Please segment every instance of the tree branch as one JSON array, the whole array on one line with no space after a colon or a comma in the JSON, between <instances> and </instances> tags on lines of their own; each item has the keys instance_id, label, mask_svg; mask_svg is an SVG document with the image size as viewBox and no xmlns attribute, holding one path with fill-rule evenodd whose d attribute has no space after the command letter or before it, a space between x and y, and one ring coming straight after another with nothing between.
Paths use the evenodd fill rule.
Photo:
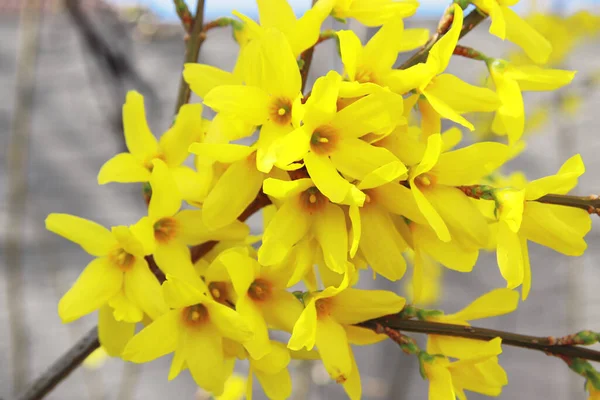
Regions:
<instances>
[{"instance_id":1,"label":"tree branch","mask_svg":"<svg viewBox=\"0 0 600 400\"><path fill-rule=\"evenodd\" d=\"M524 335L502 331L476 327L417 320L408 320L400 318L397 314L387 316L367 321L357 325L376 331L381 331L381 327L385 327L395 329L400 331L458 337L470 339L488 341L498 337L502 338L502 343L505 345L541 351L549 355L577 358L598 362L600 362L600 351L593 350L588 348L572 345L563 345L553 337L541 337Z\"/></svg>"},{"instance_id":2,"label":"tree branch","mask_svg":"<svg viewBox=\"0 0 600 400\"><path fill-rule=\"evenodd\" d=\"M198 0L194 21L190 35L187 40L184 63L192 63L197 62L201 46L207 35L203 33L204 15L204 0ZM180 107L188 102L191 95L191 90L189 86L185 81L182 74L175 110L176 115L179 111Z\"/></svg>"},{"instance_id":3,"label":"tree branch","mask_svg":"<svg viewBox=\"0 0 600 400\"><path fill-rule=\"evenodd\" d=\"M534 201L544 203L579 208L587 211L591 214L595 214L600 215L600 198L598 195L580 196L553 194L548 194Z\"/></svg>"},{"instance_id":4,"label":"tree branch","mask_svg":"<svg viewBox=\"0 0 600 400\"><path fill-rule=\"evenodd\" d=\"M406 69L419 63L425 62L432 47L438 41L446 34L451 25L453 17L446 13L441 18L436 32L422 48L406 61L397 68L400 69ZM463 37L467 34L483 21L487 16L478 9L474 9L463 19L463 26L459 38Z\"/></svg>"}]
</instances>

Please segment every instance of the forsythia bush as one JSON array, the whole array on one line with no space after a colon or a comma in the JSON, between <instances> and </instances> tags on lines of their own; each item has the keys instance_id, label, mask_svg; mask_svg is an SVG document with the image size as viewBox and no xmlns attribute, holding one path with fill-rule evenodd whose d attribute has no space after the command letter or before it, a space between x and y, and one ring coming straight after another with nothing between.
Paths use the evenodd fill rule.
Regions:
<instances>
[{"instance_id":1,"label":"forsythia bush","mask_svg":"<svg viewBox=\"0 0 600 400\"><path fill-rule=\"evenodd\" d=\"M525 120L522 91L552 91L570 83L576 72L542 67L552 56L552 44L508 7L517 1L477 0L472 4L492 19L490 34L520 45L529 61L507 62L457 45L463 25L464 0L449 6L432 41L425 29L404 29L403 19L414 14L419 4L413 0L320 0L298 20L285 0L258 0L260 24L237 12L234 33L240 49L233 73L203 64L185 64L184 78L204 104L183 104L170 128L157 141L147 125L142 95L129 92L122 110L127 151L105 162L98 175L98 184L143 182L148 214L131 226L104 227L75 215L51 214L46 220L47 229L76 243L94 257L57 306L65 324L98 310L100 342L109 355L140 364L173 353L169 380L187 368L198 385L218 397L238 360L246 360L269 398L287 398L293 393L288 368L291 359L320 359L333 380L341 384L350 398L361 398L361 381L351 346L373 344L392 336L359 324L383 316L468 325L470 321L512 312L529 294L533 273L528 254L529 240L573 257L583 254L591 221L587 210L540 201L549 194L567 195L585 170L581 157L574 154L555 174L527 182L519 176L503 176L496 171L521 151ZM498 360L501 338L485 341L429 334L426 351L407 339L403 349L419 357L422 375L430 381L430 400L465 399L465 390L498 396L508 379ZM415 308L432 299L439 284L438 265L464 273L473 270L480 251L496 251L499 270L508 285L485 294L455 314ZM303 93L304 53L327 38L337 41L344 72L329 71ZM462 128L475 129L464 113L493 113L492 131L507 137L507 143L481 142L458 148ZM489 70L489 86L474 86L445 71L454 53L483 61ZM406 256L411 269L410 302L390 291L356 289L360 269L393 281L401 280L407 272ZM365 44L350 30L321 32L321 24L330 15L342 21L352 18L379 31ZM425 47L429 50L424 61L402 69L393 68L399 53ZM252 236L244 219L264 206L264 233ZM288 343L270 339L272 329L291 333ZM202 119L203 106L217 112L212 120ZM458 125L442 132L442 118ZM599 387L591 380L586 386L594 396ZM184 164L190 153L194 155L194 169Z\"/></svg>"}]
</instances>

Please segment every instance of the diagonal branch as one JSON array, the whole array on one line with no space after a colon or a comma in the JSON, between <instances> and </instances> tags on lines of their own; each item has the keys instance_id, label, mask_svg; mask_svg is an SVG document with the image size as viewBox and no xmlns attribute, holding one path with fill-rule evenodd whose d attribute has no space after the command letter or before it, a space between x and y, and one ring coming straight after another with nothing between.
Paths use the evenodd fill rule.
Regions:
<instances>
[{"instance_id":1,"label":"diagonal branch","mask_svg":"<svg viewBox=\"0 0 600 400\"><path fill-rule=\"evenodd\" d=\"M408 320L400 318L397 314L370 320L357 325L377 331L378 327L387 327L401 331L458 337L470 339L487 341L498 337L502 338L502 343L505 345L541 351L549 355L570 357L571 358L579 358L596 362L600 362L600 351L574 345L563 345L553 337L541 337L524 335L508 332L476 327L417 320Z\"/></svg>"}]
</instances>

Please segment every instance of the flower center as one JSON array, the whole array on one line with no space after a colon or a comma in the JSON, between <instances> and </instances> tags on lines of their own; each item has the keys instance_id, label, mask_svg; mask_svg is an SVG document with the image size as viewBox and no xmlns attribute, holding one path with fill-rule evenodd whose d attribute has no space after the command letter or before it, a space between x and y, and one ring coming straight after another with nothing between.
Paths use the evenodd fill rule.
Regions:
<instances>
[{"instance_id":1,"label":"flower center","mask_svg":"<svg viewBox=\"0 0 600 400\"><path fill-rule=\"evenodd\" d=\"M157 242L164 244L168 243L170 240L176 236L178 226L177 221L173 218L168 217L158 220L154 225L154 235Z\"/></svg>"},{"instance_id":2,"label":"flower center","mask_svg":"<svg viewBox=\"0 0 600 400\"><path fill-rule=\"evenodd\" d=\"M363 67L363 68L359 67L356 72L355 77L355 81L362 83L377 83L377 80L375 75L372 71L368 69Z\"/></svg>"},{"instance_id":3,"label":"flower center","mask_svg":"<svg viewBox=\"0 0 600 400\"><path fill-rule=\"evenodd\" d=\"M214 300L220 303L228 305L229 304L227 300L228 298L228 293L227 286L226 282L211 282L208 286L210 292Z\"/></svg>"},{"instance_id":4,"label":"flower center","mask_svg":"<svg viewBox=\"0 0 600 400\"><path fill-rule=\"evenodd\" d=\"M278 124L283 125L288 125L291 121L291 117L292 103L290 99L279 97L274 100L271 105L270 110L270 118Z\"/></svg>"},{"instance_id":5,"label":"flower center","mask_svg":"<svg viewBox=\"0 0 600 400\"><path fill-rule=\"evenodd\" d=\"M311 147L311 151L312 151L318 154L327 155L333 152L338 141L338 137L334 128L330 126L322 126L314 130L310 141Z\"/></svg>"},{"instance_id":6,"label":"flower center","mask_svg":"<svg viewBox=\"0 0 600 400\"><path fill-rule=\"evenodd\" d=\"M190 326L196 326L200 325L204 323L209 320L209 315L208 311L205 306L201 304L185 307L182 312L182 316L184 323Z\"/></svg>"},{"instance_id":7,"label":"flower center","mask_svg":"<svg viewBox=\"0 0 600 400\"><path fill-rule=\"evenodd\" d=\"M261 301L267 300L271 296L272 288L270 282L259 278L255 280L250 286L248 290L248 296L254 300Z\"/></svg>"},{"instance_id":8,"label":"flower center","mask_svg":"<svg viewBox=\"0 0 600 400\"><path fill-rule=\"evenodd\" d=\"M135 256L127 252L123 248L119 248L110 253L109 259L115 266L124 271L130 270L135 262Z\"/></svg>"},{"instance_id":9,"label":"flower center","mask_svg":"<svg viewBox=\"0 0 600 400\"><path fill-rule=\"evenodd\" d=\"M324 298L322 299L318 299L315 303L316 310L317 312L317 316L320 317L328 316L330 314L331 302L331 298Z\"/></svg>"},{"instance_id":10,"label":"flower center","mask_svg":"<svg viewBox=\"0 0 600 400\"><path fill-rule=\"evenodd\" d=\"M436 180L434 176L430 174L424 173L415 178L415 182L420 188L427 187L434 185Z\"/></svg>"},{"instance_id":11,"label":"flower center","mask_svg":"<svg viewBox=\"0 0 600 400\"><path fill-rule=\"evenodd\" d=\"M300 194L300 199L301 207L305 210L310 214L317 212L323 209L329 200L315 187L311 187Z\"/></svg>"}]
</instances>

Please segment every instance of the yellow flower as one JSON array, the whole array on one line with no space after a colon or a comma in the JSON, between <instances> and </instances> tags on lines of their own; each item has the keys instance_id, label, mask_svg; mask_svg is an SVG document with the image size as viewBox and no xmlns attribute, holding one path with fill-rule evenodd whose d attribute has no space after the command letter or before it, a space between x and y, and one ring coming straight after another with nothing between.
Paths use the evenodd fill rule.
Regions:
<instances>
[{"instance_id":1,"label":"yellow flower","mask_svg":"<svg viewBox=\"0 0 600 400\"><path fill-rule=\"evenodd\" d=\"M498 37L503 40L507 39L522 48L531 59L538 64L542 64L546 63L552 51L552 46L542 35L533 28L515 12L508 7L518 4L518 0L474 0L473 4L489 15L492 21L490 29L490 33Z\"/></svg>"},{"instance_id":2,"label":"yellow flower","mask_svg":"<svg viewBox=\"0 0 600 400\"><path fill-rule=\"evenodd\" d=\"M478 111L487 112L496 110L500 104L497 95L489 89L473 86L450 74L442 74L449 63L461 32L463 20L463 11L458 5L454 4L453 9L454 16L452 26L446 34L436 43L431 48L426 63L420 63L405 70L397 70L390 73L387 78L386 83L392 91L402 94L414 89L425 97L435 112L423 115L424 118L432 119L429 124L440 125L435 121L441 117L451 120L474 131L473 125L459 114Z\"/></svg>"},{"instance_id":3,"label":"yellow flower","mask_svg":"<svg viewBox=\"0 0 600 400\"><path fill-rule=\"evenodd\" d=\"M282 181L268 177L264 182L263 189L267 195L284 201L265 230L263 237L263 242L258 252L258 260L260 264L269 266L278 264L283 261L293 247L310 233L314 236L321 248L325 264L334 271L341 273L345 271L348 255L348 236L345 216L340 206L331 203L327 197L319 191L311 179L304 178L292 181Z\"/></svg>"},{"instance_id":4,"label":"yellow flower","mask_svg":"<svg viewBox=\"0 0 600 400\"><path fill-rule=\"evenodd\" d=\"M413 266L413 274L410 280L405 282L404 287L409 297L412 299L411 304L422 307L437 303L442 293L443 271L440 265L431 257L423 252L409 251L409 258Z\"/></svg>"},{"instance_id":5,"label":"yellow flower","mask_svg":"<svg viewBox=\"0 0 600 400\"><path fill-rule=\"evenodd\" d=\"M401 18L393 18L385 23L364 47L356 34L350 30L343 30L336 33L339 40L341 57L345 71L350 81L357 81L363 83L370 82L383 86L387 86L386 79L391 72L399 52L410 51L423 45L429 39L429 33L427 29L404 29L404 24Z\"/></svg>"},{"instance_id":6,"label":"yellow flower","mask_svg":"<svg viewBox=\"0 0 600 400\"><path fill-rule=\"evenodd\" d=\"M182 164L189 155L188 150L189 145L196 140L203 128L204 124L201 117L202 111L202 104L190 104L182 106L178 113L173 126L157 141L147 124L144 108L143 96L137 92L131 91L127 93L126 101L123 107L123 126L126 144L129 152L118 154L106 162L101 168L98 175L98 184L104 184L114 182L128 183L133 182L148 182L153 166L152 161L158 159L163 160L175 176L181 174L188 177L194 173L190 168ZM184 184L180 189L182 193L189 194Z\"/></svg>"},{"instance_id":7,"label":"yellow flower","mask_svg":"<svg viewBox=\"0 0 600 400\"><path fill-rule=\"evenodd\" d=\"M139 363L147 362L174 352L169 378L173 380L186 365L197 385L217 396L222 394L225 382L231 372L232 363L226 362L223 344L224 338L243 343L251 339L253 334L240 315L230 308L215 301L209 297L207 286L193 286L168 275L167 280L163 285L163 292L166 303L172 310L161 316L137 334L130 340L122 354L124 360Z\"/></svg>"},{"instance_id":8,"label":"yellow flower","mask_svg":"<svg viewBox=\"0 0 600 400\"><path fill-rule=\"evenodd\" d=\"M245 40L240 43L242 47L252 40L260 37L264 32L274 28L283 33L290 45L293 52L294 58L298 58L301 53L315 44L319 38L321 25L330 13L335 0L320 0L300 18L296 19L294 11L288 1L284 0L257 0L260 23L260 26L250 18L238 12L234 12L244 23L243 29Z\"/></svg>"},{"instance_id":9,"label":"yellow flower","mask_svg":"<svg viewBox=\"0 0 600 400\"><path fill-rule=\"evenodd\" d=\"M573 257L583 254L587 246L584 237L591 228L591 221L587 211L570 207L542 203L534 201L549 193L558 194L566 194L577 184L578 178L586 171L581 156L577 154L565 162L557 174L538 179L527 184L524 189L518 190L509 189L496 192L500 205L497 238L497 259L501 274L506 279L508 288L514 288L523 283L522 298L527 299L531 285L531 275L527 244L527 239Z\"/></svg>"},{"instance_id":10,"label":"yellow flower","mask_svg":"<svg viewBox=\"0 0 600 400\"><path fill-rule=\"evenodd\" d=\"M218 261L226 267L237 295L236 310L247 322L254 333L254 338L243 344L253 359L260 359L269 353L272 349L267 326L291 332L302 310L301 304L291 292L285 291L290 274L288 271L275 269L262 266L243 249L230 249L218 256Z\"/></svg>"},{"instance_id":11,"label":"yellow flower","mask_svg":"<svg viewBox=\"0 0 600 400\"><path fill-rule=\"evenodd\" d=\"M153 244L153 254L157 264L164 272L182 279L191 281L199 279L192 266L190 251L187 245L196 245L210 240L243 239L248 235L249 229L247 225L238 221L233 221L229 224L216 230L209 229L203 222L203 214L201 210L180 210L182 201L176 184L165 163L160 160L153 160L154 166L150 179L152 194L148 209L149 220L152 225L153 230L149 239Z\"/></svg>"},{"instance_id":12,"label":"yellow flower","mask_svg":"<svg viewBox=\"0 0 600 400\"><path fill-rule=\"evenodd\" d=\"M513 144L521 138L525 127L525 111L521 91L546 91L555 90L571 82L575 75L574 71L551 69L544 69L533 65L525 66L515 66L503 60L497 59L487 65L502 104L498 109L492 125L493 131L499 134L507 134L509 138L509 143Z\"/></svg>"},{"instance_id":13,"label":"yellow flower","mask_svg":"<svg viewBox=\"0 0 600 400\"><path fill-rule=\"evenodd\" d=\"M204 98L204 103L217 112L252 125L261 127L257 148L256 166L261 172L269 172L275 161L273 142L293 130L292 122L301 96L301 78L297 63L290 46L282 32L272 29L267 31L257 40L252 42L258 55L251 57L253 65L244 66L254 76L246 79L246 85L220 85L213 88Z\"/></svg>"},{"instance_id":14,"label":"yellow flower","mask_svg":"<svg viewBox=\"0 0 600 400\"><path fill-rule=\"evenodd\" d=\"M161 295L159 283L150 270L144 256L149 253L152 245L148 238L151 234L151 224L146 217L131 227L121 226L113 227L111 231L94 222L70 215L52 213L46 219L46 229L77 243L87 252L96 258L89 263L77 280L59 302L58 313L64 323L71 322L108 304L114 309L114 316L117 321L138 322L142 320L144 312L152 318L158 318L166 309Z\"/></svg>"},{"instance_id":15,"label":"yellow flower","mask_svg":"<svg viewBox=\"0 0 600 400\"><path fill-rule=\"evenodd\" d=\"M588 400L600 400L600 390L595 388L593 384L590 380L587 380L585 385L586 389L589 393Z\"/></svg>"},{"instance_id":16,"label":"yellow flower","mask_svg":"<svg viewBox=\"0 0 600 400\"><path fill-rule=\"evenodd\" d=\"M344 280L339 287L330 287L320 292L313 292L306 299L306 306L295 326L287 348L294 350L299 350L305 347L310 350L316 345L325 366L332 379L339 383L343 383L344 387L350 398L355 399L360 398L361 392L359 377L352 351L349 345L349 336L346 327L360 322L401 311L405 304L405 300L391 292L375 290L364 290L348 288L348 276Z\"/></svg>"},{"instance_id":17,"label":"yellow flower","mask_svg":"<svg viewBox=\"0 0 600 400\"><path fill-rule=\"evenodd\" d=\"M234 373L229 377L225 383L223 392L220 396L215 396L215 400L242 400L244 397L244 392L249 380L240 375Z\"/></svg>"},{"instance_id":18,"label":"yellow flower","mask_svg":"<svg viewBox=\"0 0 600 400\"><path fill-rule=\"evenodd\" d=\"M337 19L354 18L364 25L372 27L381 25L394 18L404 18L413 15L416 11L419 5L418 0L335 0L335 4L332 12L332 16Z\"/></svg>"},{"instance_id":19,"label":"yellow flower","mask_svg":"<svg viewBox=\"0 0 600 400\"><path fill-rule=\"evenodd\" d=\"M421 162L410 169L409 178L410 187L419 209L440 240L448 243L451 239L450 228L470 247L482 247L486 245L489 233L487 223L483 216L467 196L454 186L476 183L503 163L508 155L508 147L499 143L487 142L477 143L460 149L442 153L442 137L438 134L430 135Z\"/></svg>"},{"instance_id":20,"label":"yellow flower","mask_svg":"<svg viewBox=\"0 0 600 400\"><path fill-rule=\"evenodd\" d=\"M89 355L85 359L82 364L85 367L93 370L101 368L105 363L108 357L107 351L101 346L100 346Z\"/></svg>"},{"instance_id":21,"label":"yellow flower","mask_svg":"<svg viewBox=\"0 0 600 400\"><path fill-rule=\"evenodd\" d=\"M333 202L338 203L344 202L360 205L364 202L364 194L339 174L338 170L350 178L361 180L378 169L395 172L386 178L388 182L402 177L407 171L400 161L387 149L375 147L360 138L369 133L391 132L399 122L398 114L402 111L402 97L389 92L382 91L365 96L338 111L336 105L341 79L340 74L331 70L326 76L318 79L312 93L305 105L303 125L281 139L278 144L277 159L276 165L282 168L288 168L299 160L303 160L310 176L319 190Z\"/></svg>"},{"instance_id":22,"label":"yellow flower","mask_svg":"<svg viewBox=\"0 0 600 400\"><path fill-rule=\"evenodd\" d=\"M195 143L190 146L190 151L203 160L209 160L230 165L218 179L204 200L202 206L202 219L205 225L213 229L218 229L233 223L255 198L261 187L266 175L256 169L257 157L256 148L237 144Z\"/></svg>"}]
</instances>

